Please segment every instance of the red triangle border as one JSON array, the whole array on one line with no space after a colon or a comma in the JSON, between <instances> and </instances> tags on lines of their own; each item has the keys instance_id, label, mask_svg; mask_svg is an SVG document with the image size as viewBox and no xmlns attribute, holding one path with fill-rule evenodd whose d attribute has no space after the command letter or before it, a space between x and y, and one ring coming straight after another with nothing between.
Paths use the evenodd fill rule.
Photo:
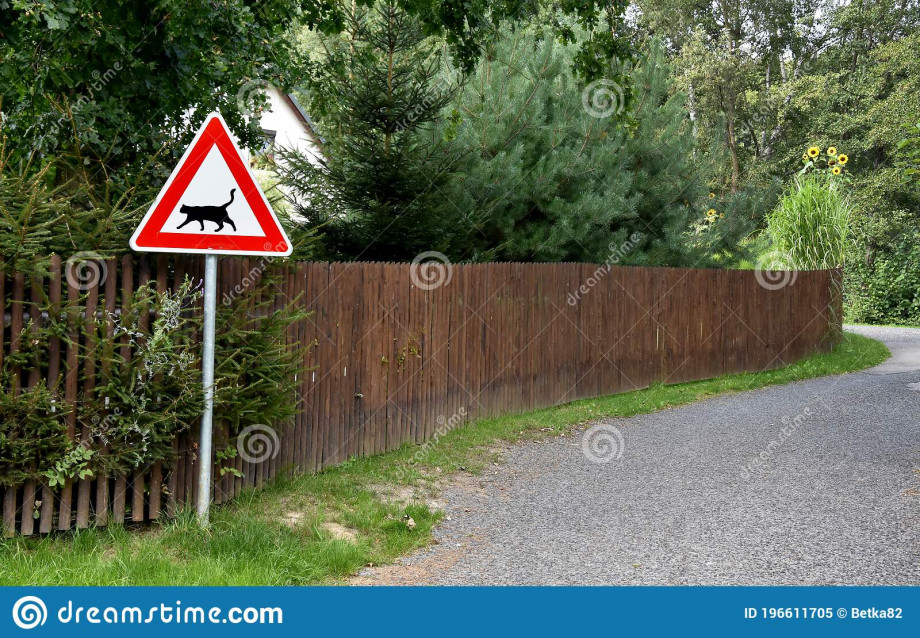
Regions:
<instances>
[{"instance_id":1,"label":"red triangle border","mask_svg":"<svg viewBox=\"0 0 920 638\"><path fill-rule=\"evenodd\" d=\"M292 246L236 146L222 117L217 113L212 113L207 118L131 239L131 247L138 252L166 252L265 255L285 256L291 254ZM264 233L265 237L210 233L190 234L162 231L165 223L185 192L206 157L215 145L227 164L242 196L247 201Z\"/></svg>"}]
</instances>

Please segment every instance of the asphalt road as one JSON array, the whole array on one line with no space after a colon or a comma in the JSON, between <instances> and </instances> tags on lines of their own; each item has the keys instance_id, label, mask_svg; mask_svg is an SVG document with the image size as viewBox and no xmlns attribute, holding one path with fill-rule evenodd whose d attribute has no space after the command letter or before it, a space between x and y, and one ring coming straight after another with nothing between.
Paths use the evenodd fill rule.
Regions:
<instances>
[{"instance_id":1,"label":"asphalt road","mask_svg":"<svg viewBox=\"0 0 920 638\"><path fill-rule=\"evenodd\" d=\"M355 581L364 584L766 584L920 584L920 330L855 328L851 329L886 341L895 356L877 369L735 394L649 415L608 421L622 436L622 448L612 432L619 456L606 463L591 462L582 448L582 434L510 447L504 463L482 476L467 477L445 489L447 519L435 533L438 544L389 567L368 570Z\"/></svg>"}]
</instances>

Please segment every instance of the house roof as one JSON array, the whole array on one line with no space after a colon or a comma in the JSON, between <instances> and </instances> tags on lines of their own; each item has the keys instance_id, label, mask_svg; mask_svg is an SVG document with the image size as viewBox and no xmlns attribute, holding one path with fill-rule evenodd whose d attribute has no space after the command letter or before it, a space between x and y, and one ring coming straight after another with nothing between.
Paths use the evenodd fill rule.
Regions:
<instances>
[{"instance_id":1,"label":"house roof","mask_svg":"<svg viewBox=\"0 0 920 638\"><path fill-rule=\"evenodd\" d=\"M282 94L284 98L300 116L312 135L322 144L324 144L325 140L318 132L314 122L302 107L294 96L294 95L287 93Z\"/></svg>"}]
</instances>

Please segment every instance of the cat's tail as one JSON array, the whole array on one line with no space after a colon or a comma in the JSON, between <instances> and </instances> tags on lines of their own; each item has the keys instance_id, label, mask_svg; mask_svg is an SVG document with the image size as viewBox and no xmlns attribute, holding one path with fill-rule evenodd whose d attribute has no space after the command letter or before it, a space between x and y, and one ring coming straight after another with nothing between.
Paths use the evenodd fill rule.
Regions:
<instances>
[{"instance_id":1,"label":"cat's tail","mask_svg":"<svg viewBox=\"0 0 920 638\"><path fill-rule=\"evenodd\" d=\"M236 189L235 188L231 190L231 195L230 200L222 207L226 209L229 205L233 203L235 196Z\"/></svg>"}]
</instances>

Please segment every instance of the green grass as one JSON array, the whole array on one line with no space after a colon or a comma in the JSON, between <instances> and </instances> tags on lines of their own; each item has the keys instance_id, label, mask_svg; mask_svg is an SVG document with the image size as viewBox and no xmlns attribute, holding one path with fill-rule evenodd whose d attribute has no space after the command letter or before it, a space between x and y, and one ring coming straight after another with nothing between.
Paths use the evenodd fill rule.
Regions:
<instances>
[{"instance_id":1,"label":"green grass","mask_svg":"<svg viewBox=\"0 0 920 638\"><path fill-rule=\"evenodd\" d=\"M875 328L909 328L916 329L920 328L920 324L909 324L887 323L881 323L871 324L851 322L844 322L848 326Z\"/></svg>"},{"instance_id":2,"label":"green grass","mask_svg":"<svg viewBox=\"0 0 920 638\"><path fill-rule=\"evenodd\" d=\"M706 397L861 369L877 364L889 356L888 348L872 339L848 334L834 352L812 356L791 366L767 372L732 375L704 381L667 386L658 385L644 390L579 401L525 414L484 419L454 430L429 447L407 446L391 453L351 461L320 473L274 482L262 491L245 493L233 503L213 509L211 530L200 530L188 511L172 521L133 531L120 528L90 530L44 538L16 538L0 541L0 585L289 585L335 583L370 563L386 563L429 542L432 528L442 515L430 510L423 500L404 503L380 496L384 491L411 488L423 495L433 493L440 478L461 470L476 472L497 459L496 442L556 436L583 422L607 416L625 417L689 403ZM322 527L323 522L336 522L357 531L356 541L334 540ZM412 530L401 518L408 514L417 523Z\"/></svg>"}]
</instances>

